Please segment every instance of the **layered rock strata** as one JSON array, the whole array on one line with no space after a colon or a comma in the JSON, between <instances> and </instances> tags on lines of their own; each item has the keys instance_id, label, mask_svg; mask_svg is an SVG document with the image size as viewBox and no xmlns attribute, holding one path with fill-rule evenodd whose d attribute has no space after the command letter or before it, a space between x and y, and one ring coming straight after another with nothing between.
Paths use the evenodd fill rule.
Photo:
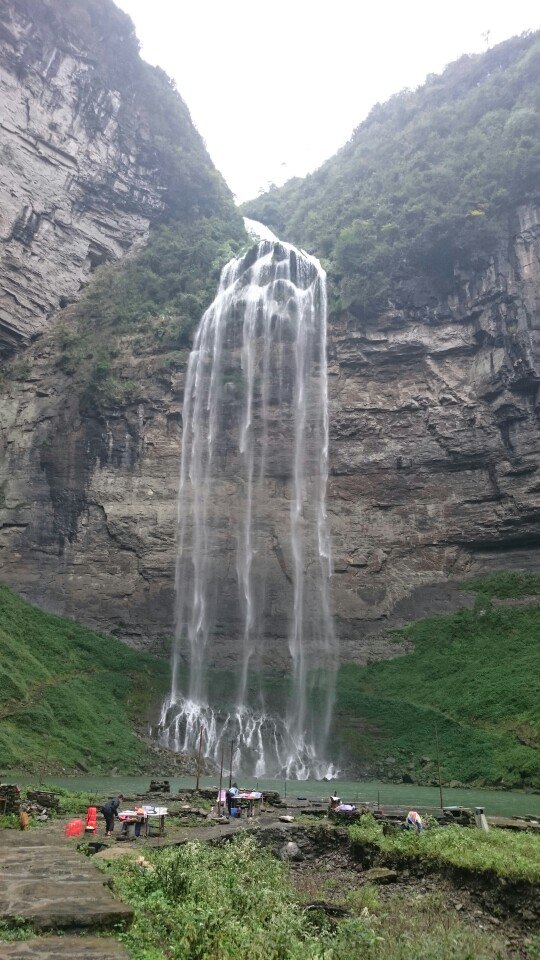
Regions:
<instances>
[{"instance_id":1,"label":"layered rock strata","mask_svg":"<svg viewBox=\"0 0 540 960\"><path fill-rule=\"evenodd\" d=\"M52 312L74 300L96 266L116 259L146 239L149 227L167 213L167 171L160 160L143 106L137 100L135 84L144 73L148 87L161 84L165 96L167 82L139 59L131 21L107 1L86 6L59 0L56 6L31 0L0 3L0 282L0 358L44 329ZM178 96L178 111L185 111L186 143L176 144L187 154L200 154L201 166L211 165L198 134L191 127L188 113ZM63 15L60 27L54 18Z\"/></svg>"},{"instance_id":2,"label":"layered rock strata","mask_svg":"<svg viewBox=\"0 0 540 960\"><path fill-rule=\"evenodd\" d=\"M540 528L540 437L538 427L540 292L540 211L525 207L516 214L515 232L485 272L462 277L458 294L451 299L405 311L392 311L363 327L347 315L331 318L328 343L331 409L329 512L334 550L333 603L343 659L359 661L395 655L398 650L384 632L386 627L470 600L456 585L467 575L500 567L536 565ZM138 384L136 401L107 415L81 414L71 379L56 368L54 338L44 337L27 352L29 362L23 376L13 368L0 403L0 578L45 608L63 613L136 643L158 647L172 634L176 507L185 367L168 372L152 354L134 355L125 340L125 376ZM289 599L292 566L288 544L275 537L271 545L277 625ZM231 665L237 638L226 614L227 574L224 570L222 637L218 647L221 666ZM275 501L287 499L286 481Z\"/></svg>"}]
</instances>

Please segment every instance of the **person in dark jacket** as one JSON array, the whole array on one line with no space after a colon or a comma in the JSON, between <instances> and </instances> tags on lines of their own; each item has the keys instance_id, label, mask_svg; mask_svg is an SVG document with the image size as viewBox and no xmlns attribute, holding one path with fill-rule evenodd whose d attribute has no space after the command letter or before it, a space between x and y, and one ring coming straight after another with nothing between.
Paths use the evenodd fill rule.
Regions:
<instances>
[{"instance_id":1,"label":"person in dark jacket","mask_svg":"<svg viewBox=\"0 0 540 960\"><path fill-rule=\"evenodd\" d=\"M112 835L114 828L114 823L115 817L118 817L118 812L121 802L123 802L124 797L120 794L118 797L108 800L100 809L105 819L106 831L106 835L107 837Z\"/></svg>"}]
</instances>

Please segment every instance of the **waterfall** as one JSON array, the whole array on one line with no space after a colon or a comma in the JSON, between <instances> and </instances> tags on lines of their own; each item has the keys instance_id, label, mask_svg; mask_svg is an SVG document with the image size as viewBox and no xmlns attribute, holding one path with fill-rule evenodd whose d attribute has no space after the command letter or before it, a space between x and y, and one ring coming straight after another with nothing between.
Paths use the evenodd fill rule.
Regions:
<instances>
[{"instance_id":1,"label":"waterfall","mask_svg":"<svg viewBox=\"0 0 540 960\"><path fill-rule=\"evenodd\" d=\"M270 235L223 269L217 296L201 320L189 359L184 390L182 450L178 500L178 546L176 570L176 623L171 692L163 706L160 726L163 741L177 750L196 751L202 729L205 755L217 761L234 746L234 768L245 774L294 777L331 776L335 771L328 757L327 739L332 715L337 654L330 607L331 548L326 509L328 466L328 419L326 341L326 277L317 260Z\"/></svg>"}]
</instances>

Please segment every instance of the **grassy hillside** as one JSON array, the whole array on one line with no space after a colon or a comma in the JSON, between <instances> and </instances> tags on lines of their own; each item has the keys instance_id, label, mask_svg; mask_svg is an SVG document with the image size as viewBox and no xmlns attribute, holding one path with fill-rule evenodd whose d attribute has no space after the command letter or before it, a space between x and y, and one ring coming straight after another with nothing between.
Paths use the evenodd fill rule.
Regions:
<instances>
[{"instance_id":1,"label":"grassy hillside","mask_svg":"<svg viewBox=\"0 0 540 960\"><path fill-rule=\"evenodd\" d=\"M382 105L376 105L348 143L316 172L302 180L296 179L244 205L244 212L273 228L282 238L296 242L322 257L329 273L335 297L334 308L345 307L362 319L375 316L390 305L419 306L453 289L455 268L476 268L486 264L500 242L511 233L517 205L540 197L540 33L512 38L481 55L465 56L449 66L441 76L431 75L417 91L404 90Z\"/></svg>"},{"instance_id":2,"label":"grassy hillside","mask_svg":"<svg viewBox=\"0 0 540 960\"><path fill-rule=\"evenodd\" d=\"M465 586L478 592L474 610L463 610L453 615L435 616L412 624L402 632L415 644L412 654L363 667L347 665L339 673L336 718L336 734L354 759L370 762L390 776L408 771L417 782L436 781L436 738L438 733L443 780L540 788L540 606L532 598L540 593L540 575L513 573L472 581ZM497 598L521 598L520 606L497 606Z\"/></svg>"},{"instance_id":3,"label":"grassy hillside","mask_svg":"<svg viewBox=\"0 0 540 960\"><path fill-rule=\"evenodd\" d=\"M540 607L531 598L540 594L540 575L500 574L486 580L471 581L466 587L479 592L475 609L418 621L403 631L415 646L411 654L364 667L347 664L339 671L334 737L355 767L396 778L405 772L420 783L437 781L436 738L438 734L443 780L480 784L540 788ZM114 638L99 635L69 620L44 613L24 602L6 587L0 585L0 768L109 771L113 766L126 773L149 768L156 758L134 732L135 724L145 719L168 685L169 664L130 649ZM521 606L496 606L497 598L521 598Z\"/></svg>"},{"instance_id":4,"label":"grassy hillside","mask_svg":"<svg viewBox=\"0 0 540 960\"><path fill-rule=\"evenodd\" d=\"M169 668L167 663L130 649L113 637L96 634L66 619L44 613L26 603L5 586L0 585L0 769L80 769L109 772L115 766L126 773L149 767L151 752L134 734L134 725L147 717L149 709L159 698L168 684Z\"/></svg>"}]
</instances>

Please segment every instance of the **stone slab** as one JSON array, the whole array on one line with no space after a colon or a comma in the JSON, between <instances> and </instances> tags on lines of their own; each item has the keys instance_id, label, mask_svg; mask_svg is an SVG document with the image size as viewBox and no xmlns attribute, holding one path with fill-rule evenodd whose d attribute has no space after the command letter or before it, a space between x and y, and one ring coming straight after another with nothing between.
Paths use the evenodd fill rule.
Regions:
<instances>
[{"instance_id":1,"label":"stone slab","mask_svg":"<svg viewBox=\"0 0 540 960\"><path fill-rule=\"evenodd\" d=\"M85 937L75 937L71 936L61 937L52 936L33 938L27 941L12 943L0 943L0 960L49 960L60 958L67 960L128 960L129 955L124 947L118 942L112 939L91 936Z\"/></svg>"},{"instance_id":2,"label":"stone slab","mask_svg":"<svg viewBox=\"0 0 540 960\"><path fill-rule=\"evenodd\" d=\"M78 890L66 882L62 891L53 884L47 896L43 896L41 889L35 893L31 883L26 883L22 886L14 883L6 900L0 903L0 920L8 924L18 921L21 917L37 929L41 930L54 929L104 929L120 924L127 924L132 920L133 911L128 905L116 900L109 892L107 896L104 891L98 894L97 885L78 885ZM29 899L21 899L22 895Z\"/></svg>"},{"instance_id":3,"label":"stone slab","mask_svg":"<svg viewBox=\"0 0 540 960\"><path fill-rule=\"evenodd\" d=\"M4 830L2 836L2 844L0 848L0 856L8 849L19 848L23 847L27 849L31 847L45 849L53 847L57 848L62 838L62 834L56 826L54 829L33 828L23 833L18 830ZM66 850L72 850L75 852L75 847L68 847L66 842Z\"/></svg>"},{"instance_id":4,"label":"stone slab","mask_svg":"<svg viewBox=\"0 0 540 960\"><path fill-rule=\"evenodd\" d=\"M89 881L94 880L103 882L103 878L96 874L96 870L88 860L79 854L72 856L66 856L63 851L40 851L15 848L0 852L0 886L4 880L12 878L15 874L19 879L68 880Z\"/></svg>"},{"instance_id":5,"label":"stone slab","mask_svg":"<svg viewBox=\"0 0 540 960\"><path fill-rule=\"evenodd\" d=\"M106 929L118 924L127 925L134 915L131 907L116 899L107 885L105 876L86 858L73 847L60 835L31 832L23 834L14 832L8 837L8 831L3 831L2 839L8 842L0 848L0 920L9 923L20 917L40 930L59 929Z\"/></svg>"}]
</instances>

